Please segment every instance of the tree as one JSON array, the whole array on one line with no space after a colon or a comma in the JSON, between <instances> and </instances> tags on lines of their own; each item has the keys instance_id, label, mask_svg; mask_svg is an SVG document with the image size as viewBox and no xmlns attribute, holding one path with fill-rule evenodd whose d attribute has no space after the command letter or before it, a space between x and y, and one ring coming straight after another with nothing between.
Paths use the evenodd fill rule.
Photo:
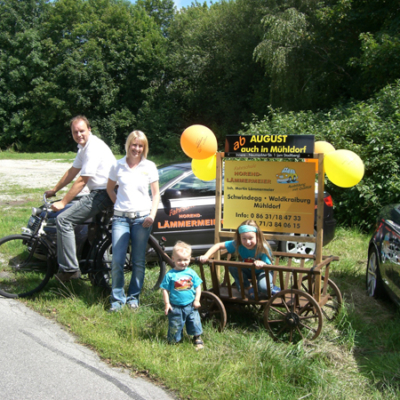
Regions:
<instances>
[{"instance_id":1,"label":"tree","mask_svg":"<svg viewBox=\"0 0 400 400\"><path fill-rule=\"evenodd\" d=\"M254 48L261 39L261 28L260 23L263 1L259 0L238 0L236 1L215 3L209 7L205 4L196 3L177 14L169 29L169 74L168 95L179 114L182 129L196 123L204 124L211 128L218 137L222 138L229 133L235 133L240 127L241 122L250 119L253 112L261 116L267 110L268 100L265 96L270 81L264 75L261 66L256 64L252 56Z\"/></svg>"},{"instance_id":2,"label":"tree","mask_svg":"<svg viewBox=\"0 0 400 400\"><path fill-rule=\"evenodd\" d=\"M31 106L30 95L32 84L43 72L47 67L47 61L43 54L40 32L40 26L48 10L47 0L30 0L24 1L8 0L1 2L0 13L0 133L0 148L6 148L14 144L19 147L28 140L31 130L30 123L27 119L27 115Z\"/></svg>"},{"instance_id":3,"label":"tree","mask_svg":"<svg viewBox=\"0 0 400 400\"><path fill-rule=\"evenodd\" d=\"M400 78L400 33L399 29L400 19L400 7L398 1L388 0L384 0L384 7L377 10L380 11L379 20L382 22L376 31L366 31L360 34L361 49L361 53L358 57L354 57L350 60L350 64L361 68L361 75L358 81L361 88L362 95L365 97L371 96L374 92L395 81ZM375 15L371 16L376 19Z\"/></svg>"},{"instance_id":4,"label":"tree","mask_svg":"<svg viewBox=\"0 0 400 400\"><path fill-rule=\"evenodd\" d=\"M351 98L364 99L399 75L393 73L388 75L380 74L380 79L377 85L359 77L362 75L371 79L371 74L368 68L370 62L375 63L373 53L366 51L365 44L372 43L369 39L386 26L396 26L397 16L395 2L391 0L384 1L376 0L336 0L316 2L308 0L295 0L280 2L270 0L263 22L265 31L263 40L255 49L255 57L266 67L266 73L272 76L272 105L287 110L311 109L316 110L330 107L339 101L347 101ZM392 49L385 51L387 56L391 51L393 61L397 43L394 39L388 46ZM364 41L364 50L360 44L360 39ZM384 38L379 33L377 37ZM398 65L394 61L393 66Z\"/></svg>"},{"instance_id":5,"label":"tree","mask_svg":"<svg viewBox=\"0 0 400 400\"><path fill-rule=\"evenodd\" d=\"M157 25L160 26L161 30L165 36L168 36L168 30L171 23L174 17L175 13L175 8L173 0L137 0L136 4L143 7L146 11L149 16L153 18Z\"/></svg>"},{"instance_id":6,"label":"tree","mask_svg":"<svg viewBox=\"0 0 400 400\"><path fill-rule=\"evenodd\" d=\"M10 87L17 85L23 90L24 108L21 101L16 105L15 119L19 118L18 139L27 150L61 148L67 150L74 146L69 139L68 119L78 114L85 114L90 120L96 133L101 135L111 146L119 149L123 147L127 134L136 127L136 117L145 99L144 92L158 75L160 61L165 50L165 40L160 29L142 7L133 5L124 0L59 0L47 5L46 12L41 14L41 20L32 32L23 27L23 33L9 33L13 41L23 48L30 44L29 49L34 48L36 52L21 51L20 59L21 71L25 72L24 86L20 83L21 79L9 68ZM18 1L9 1L12 13L25 20L24 10L18 9ZM15 59L16 49L12 49L7 56L9 60ZM18 140L10 137L9 142L1 141L3 147ZM23 45L18 39L23 35ZM38 3L31 0L32 6ZM26 15L30 13L26 6Z\"/></svg>"}]
</instances>

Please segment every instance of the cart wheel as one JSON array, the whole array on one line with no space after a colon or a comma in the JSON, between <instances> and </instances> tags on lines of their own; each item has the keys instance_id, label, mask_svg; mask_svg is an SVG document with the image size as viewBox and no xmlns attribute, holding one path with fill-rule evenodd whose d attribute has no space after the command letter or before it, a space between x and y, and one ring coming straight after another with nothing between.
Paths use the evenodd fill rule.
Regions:
<instances>
[{"instance_id":1,"label":"cart wheel","mask_svg":"<svg viewBox=\"0 0 400 400\"><path fill-rule=\"evenodd\" d=\"M202 321L207 321L211 320L214 326L217 327L220 332L223 330L226 325L227 321L227 316L226 311L224 305L220 299L214 294L210 292L206 291L201 293L200 301L201 305L199 311Z\"/></svg>"},{"instance_id":2,"label":"cart wheel","mask_svg":"<svg viewBox=\"0 0 400 400\"><path fill-rule=\"evenodd\" d=\"M339 289L335 283L330 279L328 279L327 293L329 297L328 301L324 304L322 308L322 312L325 318L329 321L333 321L337 316L342 306L342 302L343 302L341 293ZM302 284L302 288L309 293L308 286L308 278L303 276ZM312 288L311 293L314 293L314 283ZM322 275L320 280L324 281L324 277ZM322 293L323 287L321 287L321 295Z\"/></svg>"},{"instance_id":3,"label":"cart wheel","mask_svg":"<svg viewBox=\"0 0 400 400\"><path fill-rule=\"evenodd\" d=\"M295 289L286 289L273 296L267 304L264 311L264 324L274 339L280 341L288 341L292 342L303 339L313 340L317 338L322 330L323 320L321 308L312 296L305 292Z\"/></svg>"}]
</instances>

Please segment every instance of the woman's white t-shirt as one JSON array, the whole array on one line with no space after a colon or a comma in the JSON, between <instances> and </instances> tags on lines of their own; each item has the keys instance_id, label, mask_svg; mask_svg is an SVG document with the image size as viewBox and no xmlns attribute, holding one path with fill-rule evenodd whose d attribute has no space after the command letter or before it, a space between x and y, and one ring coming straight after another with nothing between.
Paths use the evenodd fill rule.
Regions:
<instances>
[{"instance_id":1,"label":"woman's white t-shirt","mask_svg":"<svg viewBox=\"0 0 400 400\"><path fill-rule=\"evenodd\" d=\"M152 201L149 194L149 186L150 184L159 180L158 170L153 162L143 158L137 166L132 170L128 165L125 157L117 161L110 170L109 178L113 181L117 182L118 188L117 199L114 206L114 209L122 212L142 212L146 211L150 212L152 205Z\"/></svg>"}]
</instances>

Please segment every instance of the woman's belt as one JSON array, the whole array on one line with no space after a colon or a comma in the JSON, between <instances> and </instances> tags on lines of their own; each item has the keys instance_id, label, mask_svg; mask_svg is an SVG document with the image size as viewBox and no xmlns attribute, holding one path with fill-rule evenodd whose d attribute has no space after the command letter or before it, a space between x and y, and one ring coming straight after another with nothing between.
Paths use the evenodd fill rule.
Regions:
<instances>
[{"instance_id":1,"label":"woman's belt","mask_svg":"<svg viewBox=\"0 0 400 400\"><path fill-rule=\"evenodd\" d=\"M141 217L146 216L151 212L147 211L131 212L123 212L116 210L114 210L114 216L124 217L131 218L137 218Z\"/></svg>"}]
</instances>

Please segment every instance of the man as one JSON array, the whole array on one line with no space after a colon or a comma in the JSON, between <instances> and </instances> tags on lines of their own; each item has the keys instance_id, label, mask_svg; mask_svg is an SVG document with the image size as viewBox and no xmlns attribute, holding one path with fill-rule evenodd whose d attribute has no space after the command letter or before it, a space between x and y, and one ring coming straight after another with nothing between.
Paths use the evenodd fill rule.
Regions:
<instances>
[{"instance_id":1,"label":"man","mask_svg":"<svg viewBox=\"0 0 400 400\"><path fill-rule=\"evenodd\" d=\"M77 258L74 227L92 217L105 208L113 205L106 191L110 168L116 160L109 147L100 139L92 134L89 122L85 116L77 116L71 120L70 126L73 138L78 145L78 152L72 166L52 189L45 192L46 197L53 197L60 190L67 185L80 173L80 175L69 190L60 201L54 202L51 208L55 211L63 210L68 203L87 185L90 191L90 195L82 196L80 201L58 215L57 220L57 255L59 267L59 272L55 275L61 282L66 282L72 279L79 279L81 275Z\"/></svg>"}]
</instances>

